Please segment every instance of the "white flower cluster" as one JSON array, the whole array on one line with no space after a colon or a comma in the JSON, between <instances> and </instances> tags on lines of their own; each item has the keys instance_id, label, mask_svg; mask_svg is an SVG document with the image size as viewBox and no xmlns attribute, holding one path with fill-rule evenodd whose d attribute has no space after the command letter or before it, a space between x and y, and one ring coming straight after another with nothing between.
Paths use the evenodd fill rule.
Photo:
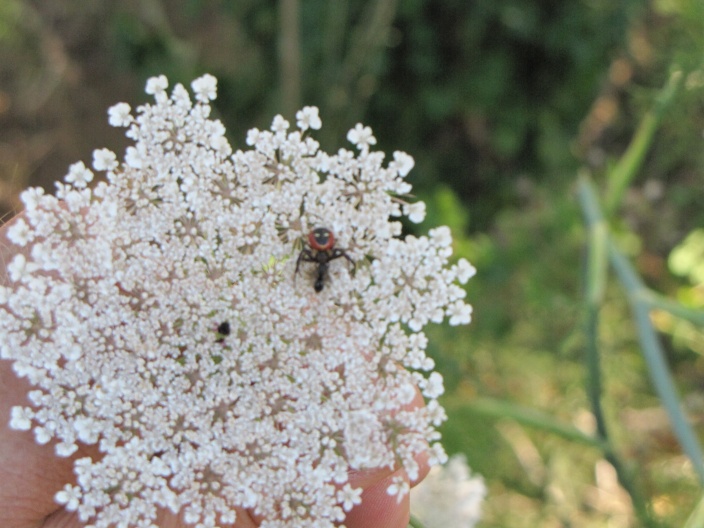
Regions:
<instances>
[{"instance_id":1,"label":"white flower cluster","mask_svg":"<svg viewBox=\"0 0 704 528\"><path fill-rule=\"evenodd\" d=\"M73 164L54 197L32 188L22 195L26 211L7 233L10 241L26 249L8 264L9 284L0 287L0 357L14 360L14 370L37 388L29 394L31 405L13 409L11 427L33 431L40 444L56 438L58 455L70 456L80 443L98 445L102 458L76 460L77 485L67 485L55 499L92 526L154 526L156 506L182 512L186 521L202 528L234 522L236 508L246 508L264 517L263 528L329 528L344 521L345 512L360 501L359 492L348 484L348 470L402 466L413 479L419 471L415 456L428 451L433 464L446 460L436 427L447 417L436 399L443 392L442 379L425 353L427 340L421 329L429 322L469 323L471 311L461 286L475 271L464 259L451 266L452 241L448 228L432 229L428 237L401 236L401 215L421 221L425 206L402 200L412 188L404 179L415 163L409 155L397 151L385 167L383 154L369 150L376 141L369 129L359 126L348 134L358 152L342 149L332 156L321 151L309 131L322 127L317 108L306 107L297 114L297 131L278 115L269 131L250 130L246 143L253 148L233 153L221 122L209 119L216 80L208 74L192 83L196 102L180 84L168 95L166 77L150 78L146 89L156 100L134 111L124 102L109 109L109 123L125 128L133 142L122 162L108 149L94 151L93 168L106 174L104 180L88 188L95 175L82 163ZM308 234L322 226L326 247L316 247ZM422 409L410 406L418 386L428 402ZM405 494L408 485L397 480L389 491ZM315 276L324 281L319 292L313 287Z\"/></svg>"},{"instance_id":2,"label":"white flower cluster","mask_svg":"<svg viewBox=\"0 0 704 528\"><path fill-rule=\"evenodd\" d=\"M473 528L479 521L481 517L481 507L487 491L482 476L472 476L464 455L453 455L444 467L437 466L433 468L423 482L411 491L412 511L423 523L426 528Z\"/></svg>"}]
</instances>

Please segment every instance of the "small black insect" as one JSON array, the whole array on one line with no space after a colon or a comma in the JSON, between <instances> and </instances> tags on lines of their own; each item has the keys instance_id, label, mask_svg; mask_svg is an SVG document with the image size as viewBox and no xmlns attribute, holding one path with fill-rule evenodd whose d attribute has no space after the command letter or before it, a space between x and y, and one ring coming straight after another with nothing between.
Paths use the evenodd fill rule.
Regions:
<instances>
[{"instance_id":1,"label":"small black insect","mask_svg":"<svg viewBox=\"0 0 704 528\"><path fill-rule=\"evenodd\" d=\"M328 273L329 263L333 260L343 257L354 267L355 263L347 254L344 249L335 248L335 238L333 233L330 229L323 227L319 227L314 229L308 234L306 247L302 249L298 257L294 275L298 273L301 262L311 262L317 264L317 275L314 284L314 288L316 292L322 292Z\"/></svg>"},{"instance_id":2,"label":"small black insect","mask_svg":"<svg viewBox=\"0 0 704 528\"><path fill-rule=\"evenodd\" d=\"M230 325L228 321L224 321L218 325L217 330L217 336L216 343L223 343L226 337L230 334L231 330Z\"/></svg>"}]
</instances>

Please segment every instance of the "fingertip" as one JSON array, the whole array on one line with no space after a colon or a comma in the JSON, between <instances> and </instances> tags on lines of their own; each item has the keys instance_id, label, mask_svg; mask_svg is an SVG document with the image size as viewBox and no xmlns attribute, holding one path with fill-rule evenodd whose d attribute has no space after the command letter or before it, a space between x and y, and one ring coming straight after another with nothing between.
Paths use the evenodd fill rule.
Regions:
<instances>
[{"instance_id":1,"label":"fingertip","mask_svg":"<svg viewBox=\"0 0 704 528\"><path fill-rule=\"evenodd\" d=\"M403 469L389 474L376 482L365 487L361 497L362 501L347 514L344 525L348 528L407 528L410 517L410 500L407 492L400 500L395 496L390 495L387 490L395 477L401 476L408 481L407 477Z\"/></svg>"},{"instance_id":2,"label":"fingertip","mask_svg":"<svg viewBox=\"0 0 704 528\"><path fill-rule=\"evenodd\" d=\"M425 479L430 470L429 457L428 451L424 451L415 455L415 459L418 464L418 477L410 482L411 487L415 486Z\"/></svg>"}]
</instances>

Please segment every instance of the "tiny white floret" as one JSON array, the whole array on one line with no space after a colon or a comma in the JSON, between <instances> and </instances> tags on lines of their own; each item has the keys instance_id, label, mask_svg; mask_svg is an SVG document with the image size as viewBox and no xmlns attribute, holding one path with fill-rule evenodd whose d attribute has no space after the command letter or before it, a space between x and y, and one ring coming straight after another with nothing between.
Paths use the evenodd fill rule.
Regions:
<instances>
[{"instance_id":1,"label":"tiny white floret","mask_svg":"<svg viewBox=\"0 0 704 528\"><path fill-rule=\"evenodd\" d=\"M14 244L22 247L26 245L29 241L33 239L34 235L33 231L29 227L22 217L14 222L12 226L7 231L7 238Z\"/></svg>"},{"instance_id":2,"label":"tiny white floret","mask_svg":"<svg viewBox=\"0 0 704 528\"><path fill-rule=\"evenodd\" d=\"M448 308L449 324L453 326L468 324L471 320L472 310L472 306L467 304L459 300L455 302Z\"/></svg>"},{"instance_id":3,"label":"tiny white floret","mask_svg":"<svg viewBox=\"0 0 704 528\"><path fill-rule=\"evenodd\" d=\"M117 168L118 165L115 153L108 149L103 148L94 150L93 155L93 169L100 171L112 171Z\"/></svg>"},{"instance_id":4,"label":"tiny white floret","mask_svg":"<svg viewBox=\"0 0 704 528\"><path fill-rule=\"evenodd\" d=\"M411 222L416 223L421 223L425 219L426 213L426 204L421 201L411 204L407 204L404 208L404 212L408 217Z\"/></svg>"},{"instance_id":5,"label":"tiny white floret","mask_svg":"<svg viewBox=\"0 0 704 528\"><path fill-rule=\"evenodd\" d=\"M370 146L375 145L377 141L372 132L371 128L368 126L363 126L360 122L354 127L356 128L350 130L347 135L347 140L361 150L367 150Z\"/></svg>"},{"instance_id":6,"label":"tiny white floret","mask_svg":"<svg viewBox=\"0 0 704 528\"><path fill-rule=\"evenodd\" d=\"M393 164L395 169L401 177L407 176L413 168L415 164L414 158L408 154L404 152L400 151L395 151L393 154L394 161Z\"/></svg>"},{"instance_id":7,"label":"tiny white floret","mask_svg":"<svg viewBox=\"0 0 704 528\"><path fill-rule=\"evenodd\" d=\"M146 85L145 93L152 95L158 94L164 92L168 86L168 80L165 75L159 75L148 79Z\"/></svg>"},{"instance_id":8,"label":"tiny white floret","mask_svg":"<svg viewBox=\"0 0 704 528\"><path fill-rule=\"evenodd\" d=\"M109 118L108 121L111 126L116 127L126 127L132 122L131 107L128 103L122 102L109 108L108 113Z\"/></svg>"},{"instance_id":9,"label":"tiny white floret","mask_svg":"<svg viewBox=\"0 0 704 528\"><path fill-rule=\"evenodd\" d=\"M217 79L213 76L209 74L206 74L201 77L194 80L191 84L193 90L198 101L205 102L216 99L217 95Z\"/></svg>"},{"instance_id":10,"label":"tiny white floret","mask_svg":"<svg viewBox=\"0 0 704 528\"><path fill-rule=\"evenodd\" d=\"M444 393L444 388L443 379L442 375L437 372L431 373L423 390L423 395L429 398L437 398Z\"/></svg>"},{"instance_id":11,"label":"tiny white floret","mask_svg":"<svg viewBox=\"0 0 704 528\"><path fill-rule=\"evenodd\" d=\"M290 123L280 115L276 115L272 123L271 130L277 133L283 133L287 131L290 125Z\"/></svg>"},{"instance_id":12,"label":"tiny white floret","mask_svg":"<svg viewBox=\"0 0 704 528\"><path fill-rule=\"evenodd\" d=\"M452 243L452 238L450 228L446 226L440 226L429 231L429 234L432 240L440 247L449 247Z\"/></svg>"},{"instance_id":13,"label":"tiny white floret","mask_svg":"<svg viewBox=\"0 0 704 528\"><path fill-rule=\"evenodd\" d=\"M63 489L56 493L55 498L54 496L56 502L64 507L66 511L72 512L77 510L79 506L81 497L82 496L80 487L69 484L66 484Z\"/></svg>"},{"instance_id":14,"label":"tiny white floret","mask_svg":"<svg viewBox=\"0 0 704 528\"><path fill-rule=\"evenodd\" d=\"M75 187L80 188L86 187L88 183L92 181L94 176L92 171L85 166L83 162L78 162L71 165L67 174L64 179L67 183L71 184ZM111 152L113 164L115 160L115 154ZM94 153L94 161L97 151L96 150ZM99 156L102 157L103 153Z\"/></svg>"},{"instance_id":15,"label":"tiny white floret","mask_svg":"<svg viewBox=\"0 0 704 528\"><path fill-rule=\"evenodd\" d=\"M322 122L319 116L319 109L314 106L307 106L296 113L297 127L303 131L310 129L318 130L322 127Z\"/></svg>"},{"instance_id":16,"label":"tiny white floret","mask_svg":"<svg viewBox=\"0 0 704 528\"><path fill-rule=\"evenodd\" d=\"M348 482L343 488L338 491L337 496L338 501L342 506L345 511L349 511L356 505L361 504L361 495L363 490L360 488L353 488Z\"/></svg>"},{"instance_id":17,"label":"tiny white floret","mask_svg":"<svg viewBox=\"0 0 704 528\"><path fill-rule=\"evenodd\" d=\"M457 263L457 276L458 280L461 284L465 284L471 278L476 274L476 268L469 263L465 258L460 258Z\"/></svg>"},{"instance_id":18,"label":"tiny white floret","mask_svg":"<svg viewBox=\"0 0 704 528\"><path fill-rule=\"evenodd\" d=\"M31 419L33 415L32 410L22 407L16 406L12 407L11 414L10 426L12 429L26 431L31 428Z\"/></svg>"},{"instance_id":19,"label":"tiny white floret","mask_svg":"<svg viewBox=\"0 0 704 528\"><path fill-rule=\"evenodd\" d=\"M14 282L23 282L32 279L32 274L38 267L32 262L28 262L26 257L22 254L17 254L15 256L7 267L7 270L10 280Z\"/></svg>"}]
</instances>

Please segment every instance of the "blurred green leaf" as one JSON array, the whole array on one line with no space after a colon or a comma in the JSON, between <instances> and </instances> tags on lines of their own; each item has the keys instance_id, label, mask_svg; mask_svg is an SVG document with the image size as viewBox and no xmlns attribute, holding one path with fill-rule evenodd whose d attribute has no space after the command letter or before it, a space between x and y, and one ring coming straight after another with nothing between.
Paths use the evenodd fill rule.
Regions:
<instances>
[{"instance_id":1,"label":"blurred green leaf","mask_svg":"<svg viewBox=\"0 0 704 528\"><path fill-rule=\"evenodd\" d=\"M664 354L657 336L650 320L649 307L644 303L640 299L645 288L626 259L612 243L609 249L610 259L630 299L644 356L648 365L651 378L671 421L676 435L684 451L690 459L694 469L698 476L700 483L704 484L704 459L700 444L696 436L682 410L676 388L669 369L664 358Z\"/></svg>"},{"instance_id":2,"label":"blurred green leaf","mask_svg":"<svg viewBox=\"0 0 704 528\"><path fill-rule=\"evenodd\" d=\"M608 175L608 185L605 209L609 214L613 214L621 203L626 190L638 173L644 163L656 133L666 113L675 100L678 93L682 86L685 76L681 70L676 69L670 76L667 84L656 97L654 106L642 119L627 149Z\"/></svg>"},{"instance_id":3,"label":"blurred green leaf","mask_svg":"<svg viewBox=\"0 0 704 528\"><path fill-rule=\"evenodd\" d=\"M478 398L464 404L473 411L495 419L512 419L524 426L535 428L561 437L567 440L597 448L603 451L607 451L607 446L597 438L586 434L574 427L560 422L548 413L541 412L534 409L504 401L488 398Z\"/></svg>"},{"instance_id":4,"label":"blurred green leaf","mask_svg":"<svg viewBox=\"0 0 704 528\"><path fill-rule=\"evenodd\" d=\"M685 238L683 242L673 249L668 258L668 264L672 272L676 274L687 278L692 284L696 285L704 283L704 229L699 228L694 230Z\"/></svg>"},{"instance_id":5,"label":"blurred green leaf","mask_svg":"<svg viewBox=\"0 0 704 528\"><path fill-rule=\"evenodd\" d=\"M702 495L699 501L684 525L683 528L700 528L704 527L704 495Z\"/></svg>"}]
</instances>

